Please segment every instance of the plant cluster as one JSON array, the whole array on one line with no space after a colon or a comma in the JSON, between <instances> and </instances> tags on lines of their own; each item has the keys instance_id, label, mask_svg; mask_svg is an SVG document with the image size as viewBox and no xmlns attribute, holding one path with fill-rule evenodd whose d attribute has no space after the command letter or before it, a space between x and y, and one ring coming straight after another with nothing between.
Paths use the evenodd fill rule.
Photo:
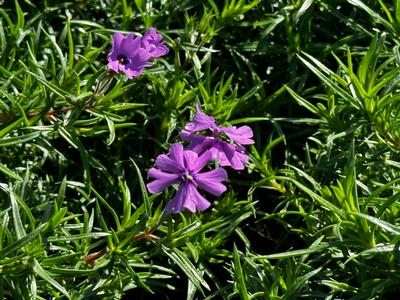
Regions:
<instances>
[{"instance_id":1,"label":"plant cluster","mask_svg":"<svg viewBox=\"0 0 400 300\"><path fill-rule=\"evenodd\" d=\"M149 177L157 179L147 185L150 192L155 193L159 192L171 185L179 182L179 188L174 198L169 203L166 208L166 212L181 212L186 208L192 212L206 210L211 204L197 192L197 186L216 196L220 196L227 189L221 182L227 180L227 174L225 170L220 167L204 173L199 173L212 159L216 160L221 166L228 166L238 170L244 169L244 163L248 162L248 156L243 153L244 149L243 145L255 143L252 139L253 133L250 127L246 126L242 126L236 129L236 126L224 127L217 125L213 117L205 115L197 105L197 111L192 122L188 123L180 134L183 139L190 142L186 151L180 143L173 144L170 149L170 156L162 155L158 156L156 163L158 169L151 168L148 173ZM195 133L204 130L211 131L211 136L203 135Z\"/></svg>"},{"instance_id":2,"label":"plant cluster","mask_svg":"<svg viewBox=\"0 0 400 300\"><path fill-rule=\"evenodd\" d=\"M206 0L102 0L96 1L15 0L0 2L0 299L236 299L391 299L396 297L399 283L400 197L400 2L396 0Z\"/></svg>"}]
</instances>

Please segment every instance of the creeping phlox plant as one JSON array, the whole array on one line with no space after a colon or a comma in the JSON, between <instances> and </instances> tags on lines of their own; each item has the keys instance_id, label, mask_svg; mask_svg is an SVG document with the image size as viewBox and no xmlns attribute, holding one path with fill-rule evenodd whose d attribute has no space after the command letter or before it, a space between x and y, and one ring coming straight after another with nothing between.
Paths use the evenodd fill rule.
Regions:
<instances>
[{"instance_id":1,"label":"creeping phlox plant","mask_svg":"<svg viewBox=\"0 0 400 300\"><path fill-rule=\"evenodd\" d=\"M196 105L196 112L193 118L180 133L180 137L189 143L186 149L179 143L175 143L171 147L168 155L162 154L156 158L156 168L150 168L147 175L155 180L147 184L148 191L153 194L158 193L172 185L178 185L178 189L175 195L165 208L166 212L179 213L186 209L192 212L205 210L210 206L210 202L199 193L198 188L204 190L213 195L219 196L228 189L221 183L228 179L227 172L221 167L230 167L236 170L242 170L250 158L244 153L246 145L253 144L253 132L249 126L238 127L234 126L224 127L217 124L215 118L207 115L201 111L200 105ZM162 36L153 28L149 28L142 37L136 36L131 33L125 36L119 32L115 33L112 40L112 50L108 55L108 69L117 73L122 72L130 79L139 76L145 68L151 66L151 59L166 55L169 51L167 47L163 42ZM212 161L216 161L221 166L209 171L199 172Z\"/></svg>"},{"instance_id":2,"label":"creeping phlox plant","mask_svg":"<svg viewBox=\"0 0 400 300\"><path fill-rule=\"evenodd\" d=\"M248 162L249 157L244 152L245 148L243 145L253 144L253 132L249 126L242 126L237 128L236 126L224 127L218 125L213 117L207 115L202 112L199 105L196 105L196 113L192 121L187 124L180 134L183 139L190 143L185 151L182 144L178 143L171 146L169 156L163 154L158 156L156 160L156 168L151 168L148 173L148 177L156 179L147 185L148 189L151 193L157 193L174 184L179 183L178 191L165 208L165 212L170 212L177 213L187 209L192 212L197 210L202 211L208 208L210 204L197 190L198 187L216 196L220 195L227 189L221 182L227 180L227 172L221 167L202 173L198 173L211 161L217 161L220 166L230 167L236 170L240 170L244 169L244 164Z\"/></svg>"}]
</instances>

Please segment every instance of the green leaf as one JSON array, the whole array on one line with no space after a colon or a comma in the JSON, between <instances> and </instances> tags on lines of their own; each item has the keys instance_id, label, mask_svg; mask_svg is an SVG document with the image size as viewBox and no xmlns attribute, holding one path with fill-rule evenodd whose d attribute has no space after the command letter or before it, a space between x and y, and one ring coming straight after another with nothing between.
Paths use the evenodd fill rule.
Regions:
<instances>
[{"instance_id":1,"label":"green leaf","mask_svg":"<svg viewBox=\"0 0 400 300\"><path fill-rule=\"evenodd\" d=\"M284 252L272 254L269 255L259 256L260 258L271 259L282 259L292 257L301 256L311 254L317 252L319 252L325 249L329 248L329 246L327 245L322 245L311 248L294 250Z\"/></svg>"},{"instance_id":2,"label":"green leaf","mask_svg":"<svg viewBox=\"0 0 400 300\"><path fill-rule=\"evenodd\" d=\"M129 264L123 257L121 260L123 264L126 268L129 274L132 279L137 285L139 287L152 294L154 294L154 293L149 286L145 284L145 283Z\"/></svg>"},{"instance_id":3,"label":"green leaf","mask_svg":"<svg viewBox=\"0 0 400 300\"><path fill-rule=\"evenodd\" d=\"M20 145L24 143L32 140L40 136L41 134L40 132L36 131L37 132L33 132L26 134L8 138L0 139L0 146L6 147L7 146Z\"/></svg>"},{"instance_id":4,"label":"green leaf","mask_svg":"<svg viewBox=\"0 0 400 300\"><path fill-rule=\"evenodd\" d=\"M315 106L305 99L297 94L297 93L290 88L291 87L286 86L286 88L290 95L302 106L306 108L311 112L319 116L321 115L321 111Z\"/></svg>"},{"instance_id":5,"label":"green leaf","mask_svg":"<svg viewBox=\"0 0 400 300\"><path fill-rule=\"evenodd\" d=\"M366 54L363 58L360 64L358 71L358 77L363 85L366 87L370 86L371 82L370 81L373 74L375 70L378 59L381 53L381 51L385 41L385 33L383 33L378 39L378 35L375 36L370 45Z\"/></svg>"},{"instance_id":6,"label":"green leaf","mask_svg":"<svg viewBox=\"0 0 400 300\"><path fill-rule=\"evenodd\" d=\"M59 291L65 296L68 298L66 299L71 299L71 298L66 289L62 286L53 278L51 273L42 268L42 267L36 259L33 259L33 264L32 268L34 272L35 273L40 277L46 281L55 288Z\"/></svg>"},{"instance_id":7,"label":"green leaf","mask_svg":"<svg viewBox=\"0 0 400 300\"><path fill-rule=\"evenodd\" d=\"M385 230L397 235L400 235L400 227L394 225L383 220L376 218L372 216L361 213L356 212L354 214L380 227Z\"/></svg>"},{"instance_id":8,"label":"green leaf","mask_svg":"<svg viewBox=\"0 0 400 300\"><path fill-rule=\"evenodd\" d=\"M247 291L246 282L244 277L244 273L240 262L240 256L237 249L236 245L234 243L233 256L234 263L233 265L234 267L235 281L237 285L237 289L239 294L240 299L245 300L249 300L250 298Z\"/></svg>"},{"instance_id":9,"label":"green leaf","mask_svg":"<svg viewBox=\"0 0 400 300\"><path fill-rule=\"evenodd\" d=\"M47 226L47 224L44 224L39 227L33 231L27 234L22 238L12 243L5 247L0 250L0 259L2 259L8 256L12 253L16 251L21 250L21 248L33 240L37 238L37 237Z\"/></svg>"},{"instance_id":10,"label":"green leaf","mask_svg":"<svg viewBox=\"0 0 400 300\"><path fill-rule=\"evenodd\" d=\"M201 286L205 287L207 290L211 290L209 286L202 276L195 267L190 261L187 257L186 254L175 248L168 248L163 245L161 245L163 252L177 264L187 276L190 281L204 294Z\"/></svg>"},{"instance_id":11,"label":"green leaf","mask_svg":"<svg viewBox=\"0 0 400 300\"><path fill-rule=\"evenodd\" d=\"M340 86L327 76L323 73L326 73L333 78L340 81L342 85L347 86L347 82L345 82L342 78L338 77L335 73L330 70L319 61L313 57L303 52L302 54L308 58L312 63L311 63L304 58L300 56L298 56L301 61L316 75L320 78L320 80L336 93L355 107L359 108L361 104L346 91L341 88ZM323 70L322 73L319 69Z\"/></svg>"},{"instance_id":12,"label":"green leaf","mask_svg":"<svg viewBox=\"0 0 400 300\"><path fill-rule=\"evenodd\" d=\"M144 201L145 209L147 217L150 218L151 216L151 204L147 193L147 189L142 176L139 168L135 162L131 157L130 159L135 168L137 174L140 187L143 201Z\"/></svg>"},{"instance_id":13,"label":"green leaf","mask_svg":"<svg viewBox=\"0 0 400 300\"><path fill-rule=\"evenodd\" d=\"M17 238L20 239L24 238L26 235L26 234L21 218L19 211L19 207L13 191L10 191L9 195L10 195L11 206L14 223L14 227L16 232Z\"/></svg>"},{"instance_id":14,"label":"green leaf","mask_svg":"<svg viewBox=\"0 0 400 300\"><path fill-rule=\"evenodd\" d=\"M101 204L104 205L111 214L112 215L118 230L121 227L118 215L116 212L108 202L93 188L95 187L91 187L92 192L93 191L100 201Z\"/></svg>"},{"instance_id":15,"label":"green leaf","mask_svg":"<svg viewBox=\"0 0 400 300\"><path fill-rule=\"evenodd\" d=\"M65 97L69 95L69 93L50 82L36 74L27 70L26 69L26 73L30 74L32 76L39 82L49 89L51 91L58 96L63 100L64 100L68 99Z\"/></svg>"},{"instance_id":16,"label":"green leaf","mask_svg":"<svg viewBox=\"0 0 400 300\"><path fill-rule=\"evenodd\" d=\"M349 3L354 5L360 8L369 14L373 20L384 25L385 27L393 32L395 32L395 31L391 24L386 20L379 15L381 14L379 14L368 6L363 2L360 0L348 0Z\"/></svg>"},{"instance_id":17,"label":"green leaf","mask_svg":"<svg viewBox=\"0 0 400 300\"><path fill-rule=\"evenodd\" d=\"M22 181L22 179L17 173L10 169L5 165L0 163L0 172L2 172L6 175L16 180L18 180Z\"/></svg>"},{"instance_id":18,"label":"green leaf","mask_svg":"<svg viewBox=\"0 0 400 300\"><path fill-rule=\"evenodd\" d=\"M94 232L90 233L85 233L73 235L63 236L49 236L48 239L49 242L70 241L84 239L100 238L109 236L111 235L110 233L102 232Z\"/></svg>"}]
</instances>

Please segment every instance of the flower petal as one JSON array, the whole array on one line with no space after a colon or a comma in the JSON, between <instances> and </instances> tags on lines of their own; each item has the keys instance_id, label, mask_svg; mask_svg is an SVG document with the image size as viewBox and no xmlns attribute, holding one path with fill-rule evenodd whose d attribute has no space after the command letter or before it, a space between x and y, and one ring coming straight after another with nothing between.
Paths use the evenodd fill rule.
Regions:
<instances>
[{"instance_id":1,"label":"flower petal","mask_svg":"<svg viewBox=\"0 0 400 300\"><path fill-rule=\"evenodd\" d=\"M187 195L186 188L186 184L182 183L184 184L181 184L177 192L173 198L168 202L165 208L165 211L168 213L178 213L184 210L185 209L183 205L186 198L186 193Z\"/></svg>"},{"instance_id":2,"label":"flower petal","mask_svg":"<svg viewBox=\"0 0 400 300\"><path fill-rule=\"evenodd\" d=\"M172 159L169 156L162 154L158 156L156 160L156 165L160 170L168 172L175 173L179 174L183 172L184 170L177 165L176 161Z\"/></svg>"},{"instance_id":3,"label":"flower petal","mask_svg":"<svg viewBox=\"0 0 400 300\"><path fill-rule=\"evenodd\" d=\"M108 65L107 65L109 69L114 70L112 71L117 72L119 71L119 67L120 65L118 60L117 59L113 60L111 57L111 54L109 54L108 57Z\"/></svg>"},{"instance_id":4,"label":"flower petal","mask_svg":"<svg viewBox=\"0 0 400 300\"><path fill-rule=\"evenodd\" d=\"M199 131L207 129L218 129L219 127L215 122L215 121L214 117L206 115L206 114L201 111L200 105L196 104L196 112L191 123L186 124L185 128L186 130L196 132L194 131Z\"/></svg>"},{"instance_id":5,"label":"flower petal","mask_svg":"<svg viewBox=\"0 0 400 300\"><path fill-rule=\"evenodd\" d=\"M228 137L238 144L243 145L254 144L254 140L252 139L253 135L253 131L252 130L249 126L242 126L237 128L236 126L232 126L230 127L221 127L221 131L225 133Z\"/></svg>"},{"instance_id":6,"label":"flower petal","mask_svg":"<svg viewBox=\"0 0 400 300\"><path fill-rule=\"evenodd\" d=\"M222 151L220 151L220 155L219 159L221 167L222 166L229 166L234 169L237 170L243 170L244 168L244 164L248 162L248 158L249 159L247 155L243 153L244 148L242 147L233 147L234 151L232 153L232 145L225 143L226 144L221 144Z\"/></svg>"},{"instance_id":7,"label":"flower petal","mask_svg":"<svg viewBox=\"0 0 400 300\"><path fill-rule=\"evenodd\" d=\"M196 152L189 150L184 150L183 153L185 170L192 170L193 166L195 166L196 162L198 159L198 155Z\"/></svg>"},{"instance_id":8,"label":"flower petal","mask_svg":"<svg viewBox=\"0 0 400 300\"><path fill-rule=\"evenodd\" d=\"M205 151L206 150L210 149L215 141L215 138L211 137L209 137L194 133L191 132L186 130L182 130L180 133L181 138L186 141L190 142L189 146L186 148L193 151L197 153L201 153Z\"/></svg>"},{"instance_id":9,"label":"flower petal","mask_svg":"<svg viewBox=\"0 0 400 300\"><path fill-rule=\"evenodd\" d=\"M210 149L213 155L213 159L218 160L220 166L228 166L236 170L244 170L244 164L248 162L249 157L245 154L243 152L245 148L240 146L236 146L228 143L224 141L216 141Z\"/></svg>"},{"instance_id":10,"label":"flower petal","mask_svg":"<svg viewBox=\"0 0 400 300\"><path fill-rule=\"evenodd\" d=\"M185 169L183 154L183 145L179 143L174 143L170 148L170 154L169 156L176 162L177 166L183 170Z\"/></svg>"},{"instance_id":11,"label":"flower petal","mask_svg":"<svg viewBox=\"0 0 400 300\"><path fill-rule=\"evenodd\" d=\"M225 192L227 188L220 182L227 180L227 175L226 171L222 168L217 168L215 169L207 172L195 174L194 177L194 181L198 186L199 187L212 194L216 196L218 196Z\"/></svg>"},{"instance_id":12,"label":"flower petal","mask_svg":"<svg viewBox=\"0 0 400 300\"><path fill-rule=\"evenodd\" d=\"M222 163L226 160L228 160L235 155L236 150L235 146L221 140L217 140L210 149L211 150L213 154L213 158L217 160L221 163Z\"/></svg>"},{"instance_id":13,"label":"flower petal","mask_svg":"<svg viewBox=\"0 0 400 300\"><path fill-rule=\"evenodd\" d=\"M154 49L150 52L151 56L154 57L160 57L165 55L168 54L169 50L167 46L162 44L160 44Z\"/></svg>"},{"instance_id":14,"label":"flower petal","mask_svg":"<svg viewBox=\"0 0 400 300\"><path fill-rule=\"evenodd\" d=\"M117 53L121 47L122 42L125 38L125 37L122 33L118 32L117 32L113 35L112 40L112 52L116 51Z\"/></svg>"},{"instance_id":15,"label":"flower petal","mask_svg":"<svg viewBox=\"0 0 400 300\"><path fill-rule=\"evenodd\" d=\"M161 34L158 34L156 30L152 27L150 27L145 33L142 38L141 41L141 46L145 49L147 50L151 57L159 57L165 55L169 52L169 50L163 43L163 38Z\"/></svg>"},{"instance_id":16,"label":"flower petal","mask_svg":"<svg viewBox=\"0 0 400 300\"><path fill-rule=\"evenodd\" d=\"M149 192L153 194L161 192L163 190L169 186L176 183L180 181L180 176L176 174L171 174L160 171L154 168L150 168L148 172L148 176L156 179L146 185Z\"/></svg>"},{"instance_id":17,"label":"flower petal","mask_svg":"<svg viewBox=\"0 0 400 300\"><path fill-rule=\"evenodd\" d=\"M183 129L180 133L180 137L184 140L193 143L199 144L203 142L207 137L199 134L194 133L194 132Z\"/></svg>"},{"instance_id":18,"label":"flower petal","mask_svg":"<svg viewBox=\"0 0 400 300\"><path fill-rule=\"evenodd\" d=\"M140 48L134 54L134 56L130 56L129 58L130 62L127 66L130 68L135 69L147 67L151 66L153 64L149 61L151 58L151 57L148 52L144 49Z\"/></svg>"},{"instance_id":19,"label":"flower petal","mask_svg":"<svg viewBox=\"0 0 400 300\"><path fill-rule=\"evenodd\" d=\"M197 190L195 185L190 182L181 184L178 191L171 201L165 206L165 211L169 213L178 213L186 209L187 209L193 213L197 210L202 211L206 209L210 206L210 202L205 199Z\"/></svg>"},{"instance_id":20,"label":"flower petal","mask_svg":"<svg viewBox=\"0 0 400 300\"><path fill-rule=\"evenodd\" d=\"M142 73L144 69L142 68L135 69L131 68L126 67L128 66L120 65L120 70L130 79L134 78L132 77L137 77Z\"/></svg>"},{"instance_id":21,"label":"flower petal","mask_svg":"<svg viewBox=\"0 0 400 300\"><path fill-rule=\"evenodd\" d=\"M187 196L186 201L184 205L187 208L191 211L194 212L194 210L204 211L206 209L210 206L210 202L205 199L197 190L196 186L192 183L188 183L187 186ZM195 209L192 208L194 207Z\"/></svg>"},{"instance_id":22,"label":"flower petal","mask_svg":"<svg viewBox=\"0 0 400 300\"><path fill-rule=\"evenodd\" d=\"M119 67L118 54L121 50L121 45L123 41L125 38L125 36L119 32L117 32L113 35L112 42L112 51L107 55L108 63L108 68L114 71L114 72L118 72L119 71Z\"/></svg>"},{"instance_id":23,"label":"flower petal","mask_svg":"<svg viewBox=\"0 0 400 300\"><path fill-rule=\"evenodd\" d=\"M158 42L162 40L162 36L161 35L157 33L156 29L152 27L151 27L147 29L142 38L142 40L152 39Z\"/></svg>"},{"instance_id":24,"label":"flower petal","mask_svg":"<svg viewBox=\"0 0 400 300\"><path fill-rule=\"evenodd\" d=\"M131 33L129 33L122 42L121 45L121 53L125 55L127 58L131 58L135 56L140 47L140 37L135 36Z\"/></svg>"},{"instance_id":25,"label":"flower petal","mask_svg":"<svg viewBox=\"0 0 400 300\"><path fill-rule=\"evenodd\" d=\"M212 155L211 151L205 151L204 153L200 155L190 169L193 174L197 173L205 167L208 163L208 162L212 160Z\"/></svg>"}]
</instances>

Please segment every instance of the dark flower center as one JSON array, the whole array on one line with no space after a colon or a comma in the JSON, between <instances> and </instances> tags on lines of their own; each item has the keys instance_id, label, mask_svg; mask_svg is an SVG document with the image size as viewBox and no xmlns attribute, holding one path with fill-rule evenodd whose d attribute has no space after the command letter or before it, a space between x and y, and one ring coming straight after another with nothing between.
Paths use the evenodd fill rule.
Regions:
<instances>
[{"instance_id":1,"label":"dark flower center","mask_svg":"<svg viewBox=\"0 0 400 300\"><path fill-rule=\"evenodd\" d=\"M210 135L214 138L216 138L220 137L220 130L217 128L209 128L212 130L212 134Z\"/></svg>"},{"instance_id":2,"label":"dark flower center","mask_svg":"<svg viewBox=\"0 0 400 300\"><path fill-rule=\"evenodd\" d=\"M117 58L120 64L125 65L130 63L130 59L127 58L126 55L120 54L117 57Z\"/></svg>"}]
</instances>

